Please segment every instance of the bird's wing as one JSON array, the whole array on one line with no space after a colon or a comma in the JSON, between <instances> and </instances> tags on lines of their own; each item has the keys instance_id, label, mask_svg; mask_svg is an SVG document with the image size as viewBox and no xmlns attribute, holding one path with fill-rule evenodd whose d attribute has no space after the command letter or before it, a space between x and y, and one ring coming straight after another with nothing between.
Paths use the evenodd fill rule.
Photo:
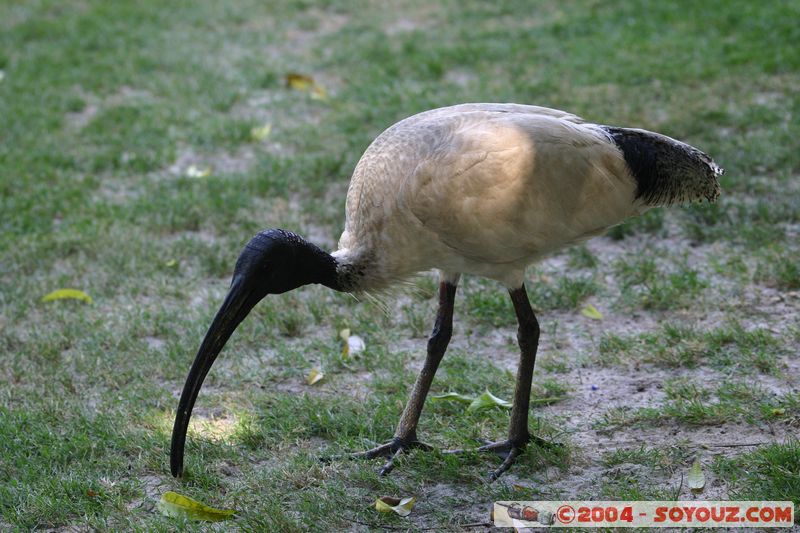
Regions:
<instances>
[{"instance_id":1,"label":"bird's wing","mask_svg":"<svg viewBox=\"0 0 800 533\"><path fill-rule=\"evenodd\" d=\"M595 126L549 113L522 113L479 110L460 114L453 119L419 123L417 128L435 130L439 143L403 185L403 197L407 207L424 227L432 231L447 245L472 260L487 263L524 263L568 244L594 235L634 214L635 185L619 151L604 132Z\"/></svg>"},{"instance_id":2,"label":"bird's wing","mask_svg":"<svg viewBox=\"0 0 800 533\"><path fill-rule=\"evenodd\" d=\"M502 103L468 103L425 111L402 120L390 127L375 139L361 157L354 171L347 194L346 225L356 231L357 227L374 227L386 213L386 195L394 195L405 178L413 173L417 166L447 150L448 142L455 132L469 128L489 117L549 117L569 123L578 124L584 122L581 118L563 111L537 106Z\"/></svg>"}]
</instances>

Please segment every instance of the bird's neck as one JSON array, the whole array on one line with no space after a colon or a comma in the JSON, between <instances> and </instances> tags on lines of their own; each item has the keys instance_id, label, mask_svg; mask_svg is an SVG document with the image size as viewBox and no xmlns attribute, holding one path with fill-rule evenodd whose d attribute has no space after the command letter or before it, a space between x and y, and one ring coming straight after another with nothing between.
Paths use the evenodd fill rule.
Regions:
<instances>
[{"instance_id":1,"label":"bird's neck","mask_svg":"<svg viewBox=\"0 0 800 533\"><path fill-rule=\"evenodd\" d=\"M302 284L320 284L338 291L343 291L347 289L342 282L337 261L331 254L323 250L314 244L300 238L301 242L298 247L298 252L301 258L297 263L299 271L297 275L302 280Z\"/></svg>"}]
</instances>

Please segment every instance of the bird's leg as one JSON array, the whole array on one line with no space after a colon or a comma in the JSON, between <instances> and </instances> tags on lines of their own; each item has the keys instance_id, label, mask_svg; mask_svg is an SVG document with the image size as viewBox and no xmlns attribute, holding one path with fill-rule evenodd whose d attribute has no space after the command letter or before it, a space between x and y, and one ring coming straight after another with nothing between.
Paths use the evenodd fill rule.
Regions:
<instances>
[{"instance_id":1,"label":"bird's leg","mask_svg":"<svg viewBox=\"0 0 800 533\"><path fill-rule=\"evenodd\" d=\"M516 459L524 450L528 442L532 440L528 427L528 415L533 372L540 331L538 322L529 302L524 286L509 291L514 307L518 322L518 332L517 336L520 349L520 361L518 369L514 399L511 415L508 440L496 442L487 442L475 451L492 451L504 459L500 467L490 474L490 481L494 481L503 473L509 469ZM444 453L461 453L466 450L453 450Z\"/></svg>"},{"instance_id":2,"label":"bird's leg","mask_svg":"<svg viewBox=\"0 0 800 533\"><path fill-rule=\"evenodd\" d=\"M403 451L416 447L431 448L417 439L416 430L426 397L440 362L443 357L452 334L452 325L454 302L457 287L456 282L441 281L439 288L439 305L435 324L427 345L427 355L423 367L416 380L409 399L401 416L392 440L375 448L352 455L351 457L368 459L380 456L390 458L380 471L381 475L387 474L393 469L395 460Z\"/></svg>"}]
</instances>

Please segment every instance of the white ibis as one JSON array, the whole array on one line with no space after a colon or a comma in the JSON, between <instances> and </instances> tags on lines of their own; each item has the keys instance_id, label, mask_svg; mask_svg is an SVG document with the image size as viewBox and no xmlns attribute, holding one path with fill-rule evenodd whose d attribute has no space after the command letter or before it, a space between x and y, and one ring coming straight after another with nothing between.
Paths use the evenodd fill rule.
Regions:
<instances>
[{"instance_id":1,"label":"white ibis","mask_svg":"<svg viewBox=\"0 0 800 533\"><path fill-rule=\"evenodd\" d=\"M185 439L190 415L203 381L229 337L254 306L268 294L279 294L314 282L346 293L377 291L434 267L440 271L439 306L425 361L391 441L355 456L389 458L380 473L388 473L401 452L424 445L417 439L416 428L428 390L451 337L454 299L460 275L471 274L497 280L508 289L518 320L518 341L521 352L508 439L477 448L499 454L505 460L490 476L493 480L509 468L531 439L528 424L530 390L540 329L523 285L526 266L565 247L587 239L651 207L702 200L715 201L720 192L718 178L724 171L702 152L677 140L649 131L592 124L566 112L535 106L508 104L465 104L422 112L393 125L374 140L356 165L347 195L345 228L336 251L329 254L301 237L281 229L265 230L251 239L237 260L229 292L204 338L185 383L174 424L171 449L171 470L174 477L182 474Z\"/></svg>"}]
</instances>

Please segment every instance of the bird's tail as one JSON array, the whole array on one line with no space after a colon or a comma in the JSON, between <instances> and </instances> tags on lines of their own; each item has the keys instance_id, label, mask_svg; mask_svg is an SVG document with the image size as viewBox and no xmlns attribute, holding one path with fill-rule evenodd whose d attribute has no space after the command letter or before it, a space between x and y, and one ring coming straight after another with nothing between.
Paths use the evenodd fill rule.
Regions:
<instances>
[{"instance_id":1,"label":"bird's tail","mask_svg":"<svg viewBox=\"0 0 800 533\"><path fill-rule=\"evenodd\" d=\"M604 129L623 154L631 173L637 182L636 198L651 206L667 205L706 200L713 203L720 195L720 185L718 179L724 172L707 154L689 145L666 136L645 130L603 126Z\"/></svg>"}]
</instances>

